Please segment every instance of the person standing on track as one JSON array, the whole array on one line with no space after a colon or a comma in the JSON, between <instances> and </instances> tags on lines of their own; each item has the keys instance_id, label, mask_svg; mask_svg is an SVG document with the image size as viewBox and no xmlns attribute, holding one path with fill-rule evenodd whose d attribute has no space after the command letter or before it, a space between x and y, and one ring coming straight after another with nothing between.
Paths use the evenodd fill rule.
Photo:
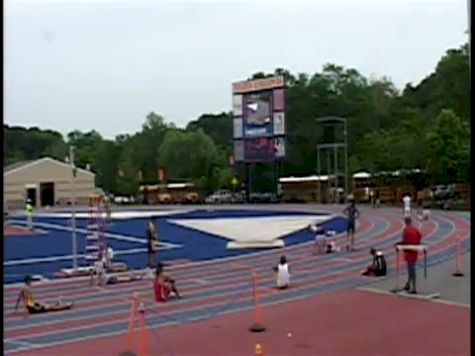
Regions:
<instances>
[{"instance_id":1,"label":"person standing on track","mask_svg":"<svg viewBox=\"0 0 475 356\"><path fill-rule=\"evenodd\" d=\"M27 225L29 230L32 231L33 231L33 205L30 199L27 199L25 208L27 217Z\"/></svg>"},{"instance_id":2,"label":"person standing on track","mask_svg":"<svg viewBox=\"0 0 475 356\"><path fill-rule=\"evenodd\" d=\"M148 258L148 264L149 268L153 268L156 267L156 256L158 241L157 233L157 229L155 221L155 219L152 215L148 224L146 231L147 238Z\"/></svg>"},{"instance_id":3,"label":"person standing on track","mask_svg":"<svg viewBox=\"0 0 475 356\"><path fill-rule=\"evenodd\" d=\"M408 280L404 288L407 291L412 294L417 294L416 283L416 264L418 257L418 251L412 250L405 250L404 252L405 260L407 264L408 276ZM407 217L404 220L406 226L403 232L402 241L398 244L405 245L418 245L421 243L422 235L418 229L412 225L412 221L411 217ZM410 288L412 283L412 289Z\"/></svg>"},{"instance_id":4,"label":"person standing on track","mask_svg":"<svg viewBox=\"0 0 475 356\"><path fill-rule=\"evenodd\" d=\"M377 188L375 194L376 208L380 208L380 200L379 191Z\"/></svg>"},{"instance_id":5,"label":"person standing on track","mask_svg":"<svg viewBox=\"0 0 475 356\"><path fill-rule=\"evenodd\" d=\"M347 239L348 237L347 251L354 250L354 240L356 220L361 215L355 205L355 201L353 196L349 197L350 204L351 205L347 206L343 212L347 217Z\"/></svg>"},{"instance_id":6,"label":"person standing on track","mask_svg":"<svg viewBox=\"0 0 475 356\"><path fill-rule=\"evenodd\" d=\"M403 198L403 211L404 217L410 217L411 215L411 196L408 192Z\"/></svg>"}]
</instances>

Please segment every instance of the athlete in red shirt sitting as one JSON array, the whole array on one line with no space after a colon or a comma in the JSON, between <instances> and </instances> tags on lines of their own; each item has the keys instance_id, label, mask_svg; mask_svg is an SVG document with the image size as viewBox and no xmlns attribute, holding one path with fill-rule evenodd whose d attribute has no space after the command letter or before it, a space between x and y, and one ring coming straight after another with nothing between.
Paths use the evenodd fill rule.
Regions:
<instances>
[{"instance_id":1,"label":"athlete in red shirt sitting","mask_svg":"<svg viewBox=\"0 0 475 356\"><path fill-rule=\"evenodd\" d=\"M181 297L177 289L175 284L175 280L164 274L163 267L159 265L156 270L156 274L154 284L155 300L158 302L166 302L169 297L171 292L173 292L177 298L181 298Z\"/></svg>"},{"instance_id":2,"label":"athlete in red shirt sitting","mask_svg":"<svg viewBox=\"0 0 475 356\"><path fill-rule=\"evenodd\" d=\"M405 260L407 264L408 274L408 280L406 284L404 289L412 294L416 294L416 271L415 269L418 256L418 251L405 250L404 252ZM402 241L398 244L409 245L418 245L421 243L422 235L418 229L412 225L411 217L406 217L404 220L406 226L403 233ZM410 285L412 281L412 290L410 290Z\"/></svg>"}]
</instances>

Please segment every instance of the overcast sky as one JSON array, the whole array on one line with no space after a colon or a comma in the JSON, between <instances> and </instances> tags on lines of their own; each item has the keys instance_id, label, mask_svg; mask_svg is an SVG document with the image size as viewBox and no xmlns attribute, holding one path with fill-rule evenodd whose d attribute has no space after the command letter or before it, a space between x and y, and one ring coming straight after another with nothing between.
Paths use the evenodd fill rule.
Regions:
<instances>
[{"instance_id":1,"label":"overcast sky","mask_svg":"<svg viewBox=\"0 0 475 356\"><path fill-rule=\"evenodd\" d=\"M457 47L466 42L467 17L466 0L455 0L297 1L200 1L118 0L5 0L4 121L9 124L50 128L66 133L74 129L86 131L95 129L108 138L124 133L132 133L139 130L148 112L153 111L182 126L204 113L217 113L231 110L231 82L243 79L258 71L271 72L277 67L283 67L295 74L300 72L313 73L322 69L322 65L329 62L355 68L367 76L389 76L401 90L407 82L417 83L433 70L437 62L447 49Z\"/></svg>"}]
</instances>

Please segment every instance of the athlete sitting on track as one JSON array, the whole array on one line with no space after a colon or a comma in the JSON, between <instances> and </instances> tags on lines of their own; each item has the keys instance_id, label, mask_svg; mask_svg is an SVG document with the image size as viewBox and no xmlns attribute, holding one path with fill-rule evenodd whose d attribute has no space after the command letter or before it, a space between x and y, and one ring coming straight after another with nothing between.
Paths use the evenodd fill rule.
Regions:
<instances>
[{"instance_id":1,"label":"athlete sitting on track","mask_svg":"<svg viewBox=\"0 0 475 356\"><path fill-rule=\"evenodd\" d=\"M278 289L285 289L289 287L290 275L290 268L285 256L283 254L280 258L279 264L273 268L273 269L276 274L276 284Z\"/></svg>"},{"instance_id":2,"label":"athlete sitting on track","mask_svg":"<svg viewBox=\"0 0 475 356\"><path fill-rule=\"evenodd\" d=\"M128 266L125 263L121 262L113 262L114 254L113 248L109 246L104 254L105 258L103 256L103 262L105 263L105 267L108 273L109 272L114 273L125 272L128 270Z\"/></svg>"},{"instance_id":3,"label":"athlete sitting on track","mask_svg":"<svg viewBox=\"0 0 475 356\"><path fill-rule=\"evenodd\" d=\"M115 284L131 282L141 280L145 277L145 273L135 273L131 271L129 273L120 275L113 276L108 274L103 261L100 260L95 263L95 271L97 278L97 285L101 286Z\"/></svg>"},{"instance_id":4,"label":"athlete sitting on track","mask_svg":"<svg viewBox=\"0 0 475 356\"><path fill-rule=\"evenodd\" d=\"M36 302L30 289L32 278L29 276L25 276L25 285L20 292L16 304L15 309L15 313L17 312L20 301L23 301L25 307L30 314L35 314L56 311L71 309L73 306L73 302L67 303L62 303L61 301L51 304L41 304Z\"/></svg>"},{"instance_id":5,"label":"athlete sitting on track","mask_svg":"<svg viewBox=\"0 0 475 356\"><path fill-rule=\"evenodd\" d=\"M335 231L325 231L321 225L310 225L311 231L315 233L315 240L313 252L314 255L318 254L327 253L331 253L339 251L339 248L337 248L335 243L331 237L335 235Z\"/></svg>"},{"instance_id":6,"label":"athlete sitting on track","mask_svg":"<svg viewBox=\"0 0 475 356\"><path fill-rule=\"evenodd\" d=\"M325 236L325 232L320 224L316 224L318 225L310 225L310 230L315 234L314 243L313 253L314 255L323 253L325 248L326 237Z\"/></svg>"},{"instance_id":7,"label":"athlete sitting on track","mask_svg":"<svg viewBox=\"0 0 475 356\"><path fill-rule=\"evenodd\" d=\"M164 274L163 266L160 263L156 269L155 279L153 284L154 288L155 298L156 302L165 302L169 299L170 293L171 295L172 291L177 298L182 298L179 293L176 287L175 280Z\"/></svg>"},{"instance_id":8,"label":"athlete sitting on track","mask_svg":"<svg viewBox=\"0 0 475 356\"><path fill-rule=\"evenodd\" d=\"M387 272L387 269L385 257L381 251L377 251L373 248L371 248L370 253L373 257L373 261L371 265L366 268L362 273L362 275L369 276L385 276Z\"/></svg>"},{"instance_id":9,"label":"athlete sitting on track","mask_svg":"<svg viewBox=\"0 0 475 356\"><path fill-rule=\"evenodd\" d=\"M425 209L424 204L424 202L422 198L419 198L418 201L418 205L417 216L420 221L426 221L429 219L429 215L430 213L428 209Z\"/></svg>"}]
</instances>

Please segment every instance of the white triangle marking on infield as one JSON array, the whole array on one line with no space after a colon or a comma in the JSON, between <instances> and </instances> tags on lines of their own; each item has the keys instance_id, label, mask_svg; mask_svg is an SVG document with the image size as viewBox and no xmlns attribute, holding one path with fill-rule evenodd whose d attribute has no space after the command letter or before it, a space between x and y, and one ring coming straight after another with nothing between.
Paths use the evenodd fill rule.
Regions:
<instances>
[{"instance_id":1,"label":"white triangle marking on infield","mask_svg":"<svg viewBox=\"0 0 475 356\"><path fill-rule=\"evenodd\" d=\"M177 225L197 230L224 238L235 242L230 246L242 245L242 247L249 247L254 246L258 247L283 246L283 242L277 240L289 234L305 228L310 224L323 222L333 218L333 215L312 215L298 216L292 215L290 216L256 217L222 218L204 219L170 219L168 221Z\"/></svg>"}]
</instances>

